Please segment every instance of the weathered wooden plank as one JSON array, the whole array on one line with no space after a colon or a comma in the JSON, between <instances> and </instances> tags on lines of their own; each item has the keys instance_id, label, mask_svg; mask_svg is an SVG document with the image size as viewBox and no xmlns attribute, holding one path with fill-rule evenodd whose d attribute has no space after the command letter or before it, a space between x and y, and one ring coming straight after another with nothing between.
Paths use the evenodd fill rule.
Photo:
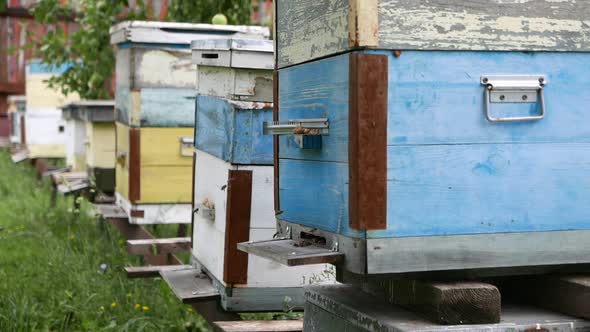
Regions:
<instances>
[{"instance_id":1,"label":"weathered wooden plank","mask_svg":"<svg viewBox=\"0 0 590 332\"><path fill-rule=\"evenodd\" d=\"M324 248L319 247L311 244L297 242L292 240L272 240L266 241L239 243L238 249L245 252L273 260L287 266L311 265L316 264L339 264L344 258L344 254Z\"/></svg>"},{"instance_id":2,"label":"weathered wooden plank","mask_svg":"<svg viewBox=\"0 0 590 332\"><path fill-rule=\"evenodd\" d=\"M150 266L139 266L125 267L125 271L128 278L149 278L156 277L160 276L160 273L167 271L174 271L191 270L194 268L190 265L165 265L157 266L154 265Z\"/></svg>"},{"instance_id":3,"label":"weathered wooden plank","mask_svg":"<svg viewBox=\"0 0 590 332\"><path fill-rule=\"evenodd\" d=\"M388 145L438 144L497 143L577 142L590 140L590 127L579 125L586 118L586 110L582 105L590 102L590 96L570 88L571 84L590 90L590 82L586 79L590 74L590 69L587 65L590 55L586 53L543 53L497 52L419 52L405 51L397 59L389 52L377 52L389 56L390 93L389 100L389 118L395 120L388 123ZM547 113L546 119L534 122L495 124L485 120L484 86L480 84L481 76L498 72L498 68L503 68L503 72L516 75L526 75L545 74L547 81L544 90ZM508 116L538 114L538 104L492 104L492 113L497 116Z\"/></svg>"},{"instance_id":4,"label":"weathered wooden plank","mask_svg":"<svg viewBox=\"0 0 590 332\"><path fill-rule=\"evenodd\" d=\"M388 201L387 230L372 231L367 236L371 238L440 235L540 231L589 230L590 226L584 205L590 198L590 180L586 175L590 168L590 143L558 144L479 144L455 145L389 146L388 151ZM588 246L580 244L580 249Z\"/></svg>"},{"instance_id":5,"label":"weathered wooden plank","mask_svg":"<svg viewBox=\"0 0 590 332\"><path fill-rule=\"evenodd\" d=\"M220 293L214 286L208 276L193 268L188 268L179 269L161 269L160 274L164 280L169 286L177 297L184 303L188 304L193 303L214 300L220 298Z\"/></svg>"},{"instance_id":6,"label":"weathered wooden plank","mask_svg":"<svg viewBox=\"0 0 590 332\"><path fill-rule=\"evenodd\" d=\"M397 280L387 282L382 286L387 295L387 301L420 313L434 322L445 325L468 324L487 324L500 322L501 310L501 297L498 288L490 284L479 282L436 282L409 280Z\"/></svg>"},{"instance_id":7,"label":"weathered wooden plank","mask_svg":"<svg viewBox=\"0 0 590 332\"><path fill-rule=\"evenodd\" d=\"M334 286L314 286L306 289L306 300L304 330L312 332L335 331L363 332L370 331L397 332L422 332L443 330L449 332L482 331L510 332L519 331L553 331L557 332L578 331L584 331L590 327L590 322L556 313L543 310L532 307L505 305L502 314L502 322L498 324L442 326L429 321L398 306L390 304L378 297L370 295L355 287L347 285L336 285Z\"/></svg>"},{"instance_id":8,"label":"weathered wooden plank","mask_svg":"<svg viewBox=\"0 0 590 332\"><path fill-rule=\"evenodd\" d=\"M127 249L130 254L142 255L147 253L156 254L163 254L183 252L190 250L190 238L186 237L180 237L178 238L169 238L147 239L143 239L127 240Z\"/></svg>"},{"instance_id":9,"label":"weathered wooden plank","mask_svg":"<svg viewBox=\"0 0 590 332\"><path fill-rule=\"evenodd\" d=\"M351 228L362 230L387 229L387 136L388 100L388 59L385 55L350 54L350 84L349 135L349 221Z\"/></svg>"},{"instance_id":10,"label":"weathered wooden plank","mask_svg":"<svg viewBox=\"0 0 590 332\"><path fill-rule=\"evenodd\" d=\"M329 135L322 137L322 149L300 149L292 135L283 135L279 137L280 149L280 158L330 161L337 162L348 162L348 149L350 94L350 56L346 54L317 61L303 65L280 70L279 75L280 80L279 89L279 121L286 121L294 119L317 118L329 118Z\"/></svg>"},{"instance_id":11,"label":"weathered wooden plank","mask_svg":"<svg viewBox=\"0 0 590 332\"><path fill-rule=\"evenodd\" d=\"M590 15L590 4L578 1L559 1L545 0L521 2L517 1L506 2L481 0L466 2L442 0L349 0L326 0L322 1L293 0L289 1L278 1L276 22L278 50L277 61L281 68L356 49L373 48L396 50L456 50L479 51L553 51L590 52L590 26L587 19Z\"/></svg>"},{"instance_id":12,"label":"weathered wooden plank","mask_svg":"<svg viewBox=\"0 0 590 332\"><path fill-rule=\"evenodd\" d=\"M480 0L465 2L442 0L381 0L379 7L379 41L380 47L391 49L487 50L552 51L564 51L581 52L590 50L590 26L587 21L590 16L590 4L586 2L541 0L523 2L519 1L494 1Z\"/></svg>"},{"instance_id":13,"label":"weathered wooden plank","mask_svg":"<svg viewBox=\"0 0 590 332\"><path fill-rule=\"evenodd\" d=\"M519 296L519 300L537 306L569 315L586 319L590 319L590 277L587 275L571 275L569 276L542 276L531 278L525 278L519 279L511 285L513 289Z\"/></svg>"},{"instance_id":14,"label":"weathered wooden plank","mask_svg":"<svg viewBox=\"0 0 590 332\"><path fill-rule=\"evenodd\" d=\"M349 0L349 47L375 47L379 46L379 13L378 6L379 0Z\"/></svg>"},{"instance_id":15,"label":"weathered wooden plank","mask_svg":"<svg viewBox=\"0 0 590 332\"><path fill-rule=\"evenodd\" d=\"M57 187L57 190L60 194L65 195L70 195L79 193L85 191L89 190L91 188L90 183L86 180L76 180L74 181L70 181L66 183L59 184Z\"/></svg>"},{"instance_id":16,"label":"weathered wooden plank","mask_svg":"<svg viewBox=\"0 0 590 332\"><path fill-rule=\"evenodd\" d=\"M265 320L267 321L236 321L214 322L214 326L218 328L220 331L227 332L298 332L303 331L303 320L279 320L271 321Z\"/></svg>"},{"instance_id":17,"label":"weathered wooden plank","mask_svg":"<svg viewBox=\"0 0 590 332\"><path fill-rule=\"evenodd\" d=\"M249 240L251 221L250 223L252 202L252 184L253 176L252 171L244 170L228 170L227 200L227 209L225 231L224 269L223 279L226 284L243 284L247 283L248 275L248 255L238 250L237 244Z\"/></svg>"},{"instance_id":18,"label":"weathered wooden plank","mask_svg":"<svg viewBox=\"0 0 590 332\"><path fill-rule=\"evenodd\" d=\"M127 214L119 207L117 205L113 204L95 204L94 206L96 210L100 217L101 216L105 219L114 219L121 218L125 219L128 218Z\"/></svg>"},{"instance_id":19,"label":"weathered wooden plank","mask_svg":"<svg viewBox=\"0 0 590 332\"><path fill-rule=\"evenodd\" d=\"M304 0L283 0L277 2L275 20L277 44L276 55L279 67L290 65L340 52L347 49L349 41L349 11L348 0L328 0L324 1Z\"/></svg>"},{"instance_id":20,"label":"weathered wooden plank","mask_svg":"<svg viewBox=\"0 0 590 332\"><path fill-rule=\"evenodd\" d=\"M24 150L21 150L11 155L11 159L13 163L19 163L28 159L28 151Z\"/></svg>"},{"instance_id":21,"label":"weathered wooden plank","mask_svg":"<svg viewBox=\"0 0 590 332\"><path fill-rule=\"evenodd\" d=\"M262 123L272 119L272 104L268 103L234 102L219 98L203 96L197 96L196 105L197 109L195 127L195 147L230 163L249 165L272 165L272 136L262 134Z\"/></svg>"},{"instance_id":22,"label":"weathered wooden plank","mask_svg":"<svg viewBox=\"0 0 590 332\"><path fill-rule=\"evenodd\" d=\"M507 269L511 269L534 266L555 269L562 265L578 266L583 271L587 271L590 260L590 231L572 231L534 232L481 234L446 236L405 237L368 239L366 244L367 252L367 273L372 274L419 272L450 271L497 268L496 272L488 271L487 275L497 275L505 273ZM542 268L533 273L544 272Z\"/></svg>"}]
</instances>

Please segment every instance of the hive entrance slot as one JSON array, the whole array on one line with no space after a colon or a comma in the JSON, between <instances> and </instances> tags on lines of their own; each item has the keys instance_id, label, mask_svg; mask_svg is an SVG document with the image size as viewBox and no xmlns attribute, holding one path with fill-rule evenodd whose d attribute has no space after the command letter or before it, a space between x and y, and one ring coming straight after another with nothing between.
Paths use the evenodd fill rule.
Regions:
<instances>
[{"instance_id":1,"label":"hive entrance slot","mask_svg":"<svg viewBox=\"0 0 590 332\"><path fill-rule=\"evenodd\" d=\"M301 241L299 242L300 246L307 246L311 245L324 246L327 244L326 238L312 234L304 232L300 232L300 237Z\"/></svg>"},{"instance_id":2,"label":"hive entrance slot","mask_svg":"<svg viewBox=\"0 0 590 332\"><path fill-rule=\"evenodd\" d=\"M200 56L202 56L202 58L207 59L217 59L219 58L219 54L215 53L204 53Z\"/></svg>"}]
</instances>

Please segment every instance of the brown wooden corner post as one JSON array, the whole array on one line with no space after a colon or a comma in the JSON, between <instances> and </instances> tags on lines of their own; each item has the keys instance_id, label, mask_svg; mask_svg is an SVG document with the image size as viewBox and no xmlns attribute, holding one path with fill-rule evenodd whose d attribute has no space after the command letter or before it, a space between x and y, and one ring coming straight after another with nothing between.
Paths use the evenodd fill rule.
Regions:
<instances>
[{"instance_id":1,"label":"brown wooden corner post","mask_svg":"<svg viewBox=\"0 0 590 332\"><path fill-rule=\"evenodd\" d=\"M349 207L350 225L353 229L366 230L386 229L387 185L387 123L388 101L388 58L384 55L379 55L352 53L350 57L350 89L349 124Z\"/></svg>"},{"instance_id":2,"label":"brown wooden corner post","mask_svg":"<svg viewBox=\"0 0 590 332\"><path fill-rule=\"evenodd\" d=\"M237 244L241 242L245 242L249 241L251 208L252 184L252 171L238 170L229 170L228 175L227 198L227 207L225 237L224 268L224 273L223 280L228 284L245 284L247 281L248 259L248 254L237 249Z\"/></svg>"},{"instance_id":3,"label":"brown wooden corner post","mask_svg":"<svg viewBox=\"0 0 590 332\"><path fill-rule=\"evenodd\" d=\"M129 131L129 187L129 200L133 203L139 201L141 197L140 184L141 168L140 161L141 150L140 141L140 128L130 128Z\"/></svg>"}]
</instances>

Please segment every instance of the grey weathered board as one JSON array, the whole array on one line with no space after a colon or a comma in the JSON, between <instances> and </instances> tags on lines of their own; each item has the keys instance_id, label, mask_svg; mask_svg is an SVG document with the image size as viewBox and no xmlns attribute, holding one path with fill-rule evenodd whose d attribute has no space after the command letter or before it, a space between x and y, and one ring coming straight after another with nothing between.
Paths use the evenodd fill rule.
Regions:
<instances>
[{"instance_id":1,"label":"grey weathered board","mask_svg":"<svg viewBox=\"0 0 590 332\"><path fill-rule=\"evenodd\" d=\"M184 252L190 250L191 239L188 237L179 237L177 238L147 239L133 239L127 240L127 245L128 253L137 255L150 254L162 254Z\"/></svg>"},{"instance_id":2,"label":"grey weathered board","mask_svg":"<svg viewBox=\"0 0 590 332\"><path fill-rule=\"evenodd\" d=\"M303 330L303 320L272 320L274 321L265 320L261 321L257 320L255 321L230 321L214 322L215 327L224 332L298 332Z\"/></svg>"},{"instance_id":3,"label":"grey weathered board","mask_svg":"<svg viewBox=\"0 0 590 332\"><path fill-rule=\"evenodd\" d=\"M561 51L590 52L590 2L570 0L535 0L531 1L503 0L483 0L461 1L437 0L277 0L277 59L279 68L343 52L353 48L373 48L397 50L485 50L510 51Z\"/></svg>"},{"instance_id":4,"label":"grey weathered board","mask_svg":"<svg viewBox=\"0 0 590 332\"><path fill-rule=\"evenodd\" d=\"M325 263L330 264L337 264L343 260L345 254L312 245L299 245L298 241L280 239L282 240L275 240L255 242L238 243L238 249L242 251L272 260L288 266L293 266L319 264Z\"/></svg>"},{"instance_id":5,"label":"grey weathered board","mask_svg":"<svg viewBox=\"0 0 590 332\"><path fill-rule=\"evenodd\" d=\"M28 151L24 150L20 151L19 151L11 155L11 159L13 163L19 163L27 159L28 159Z\"/></svg>"},{"instance_id":6,"label":"grey weathered board","mask_svg":"<svg viewBox=\"0 0 590 332\"><path fill-rule=\"evenodd\" d=\"M76 180L71 182L65 183L58 185L57 190L60 194L64 195L68 195L78 193L87 190L91 188L90 184L88 180Z\"/></svg>"},{"instance_id":7,"label":"grey weathered board","mask_svg":"<svg viewBox=\"0 0 590 332\"><path fill-rule=\"evenodd\" d=\"M94 205L98 215L102 216L102 218L107 219L117 219L126 218L128 217L126 213L121 208L114 204L96 204Z\"/></svg>"},{"instance_id":8,"label":"grey weathered board","mask_svg":"<svg viewBox=\"0 0 590 332\"><path fill-rule=\"evenodd\" d=\"M206 275L193 268L194 269L170 270L161 270L160 274L178 298L184 303L191 303L214 300L219 298L220 294L211 281Z\"/></svg>"},{"instance_id":9,"label":"grey weathered board","mask_svg":"<svg viewBox=\"0 0 590 332\"><path fill-rule=\"evenodd\" d=\"M169 272L178 271L188 270L192 270L192 266L188 265L162 265L160 266L153 265L149 266L138 266L124 267L128 278L148 278L160 276L161 273L165 271Z\"/></svg>"},{"instance_id":10,"label":"grey weathered board","mask_svg":"<svg viewBox=\"0 0 590 332\"><path fill-rule=\"evenodd\" d=\"M431 322L415 314L366 293L355 287L347 285L336 285L332 286L314 286L306 289L306 299L304 328L306 332L333 331L362 332L372 331L389 332L432 332L436 331L455 332L485 331L496 332L535 331L544 332L548 331L557 332L588 331L590 327L590 322L537 308L524 306L504 305L501 322L496 324L464 325L442 326Z\"/></svg>"}]
</instances>

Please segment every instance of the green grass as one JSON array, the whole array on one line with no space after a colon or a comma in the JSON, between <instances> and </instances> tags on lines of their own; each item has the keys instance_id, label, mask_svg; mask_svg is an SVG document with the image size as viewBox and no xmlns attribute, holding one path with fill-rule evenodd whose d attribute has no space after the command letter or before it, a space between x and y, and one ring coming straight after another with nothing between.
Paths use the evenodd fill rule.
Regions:
<instances>
[{"instance_id":1,"label":"green grass","mask_svg":"<svg viewBox=\"0 0 590 332\"><path fill-rule=\"evenodd\" d=\"M115 229L100 222L89 215L90 205L83 204L79 215L73 214L71 201L60 198L55 208L49 208L50 194L49 185L38 182L32 168L26 163L13 166L7 152L1 151L0 156L0 331L200 331L209 329L206 323L187 306L181 304L160 279L127 279L123 271L124 266L141 264L138 258L127 255L124 240ZM107 270L101 271L100 264L107 264Z\"/></svg>"}]
</instances>

